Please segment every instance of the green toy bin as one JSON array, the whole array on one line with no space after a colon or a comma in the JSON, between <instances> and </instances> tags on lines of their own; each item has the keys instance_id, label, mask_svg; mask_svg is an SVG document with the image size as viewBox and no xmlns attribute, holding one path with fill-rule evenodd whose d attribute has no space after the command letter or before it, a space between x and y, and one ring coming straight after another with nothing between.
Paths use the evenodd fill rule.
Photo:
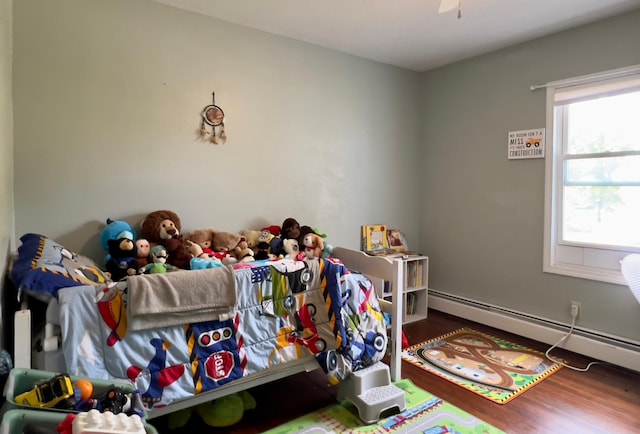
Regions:
<instances>
[{"instance_id":1,"label":"green toy bin","mask_svg":"<svg viewBox=\"0 0 640 434\"><path fill-rule=\"evenodd\" d=\"M37 410L47 412L59 412L68 413L77 411L70 409L48 408L39 408L21 405L15 401L15 397L32 389L35 385L53 378L60 373L31 369L14 368L10 372L7 379L4 390L5 402L2 408L2 412L15 409L26 409ZM97 397L101 395L114 385L124 393L131 393L135 391L134 385L130 382L118 379L110 380L97 380L84 377L70 376L71 381L74 382L82 379L90 381L93 386L93 397ZM141 402L135 406L143 411ZM146 413L143 412L146 418Z\"/></svg>"}]
</instances>

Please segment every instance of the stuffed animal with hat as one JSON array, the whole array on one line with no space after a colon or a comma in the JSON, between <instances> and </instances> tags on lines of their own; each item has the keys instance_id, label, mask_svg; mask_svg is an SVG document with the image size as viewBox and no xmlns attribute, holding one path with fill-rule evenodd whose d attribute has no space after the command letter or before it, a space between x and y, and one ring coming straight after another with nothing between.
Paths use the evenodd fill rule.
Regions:
<instances>
[{"instance_id":1,"label":"stuffed animal with hat","mask_svg":"<svg viewBox=\"0 0 640 434\"><path fill-rule=\"evenodd\" d=\"M125 278L125 277L137 274L139 269L139 265L136 258L137 256L136 246L133 240L126 237L124 237L117 239L111 239L107 241L109 257L106 263L107 272L111 273L111 279L115 281Z\"/></svg>"}]
</instances>

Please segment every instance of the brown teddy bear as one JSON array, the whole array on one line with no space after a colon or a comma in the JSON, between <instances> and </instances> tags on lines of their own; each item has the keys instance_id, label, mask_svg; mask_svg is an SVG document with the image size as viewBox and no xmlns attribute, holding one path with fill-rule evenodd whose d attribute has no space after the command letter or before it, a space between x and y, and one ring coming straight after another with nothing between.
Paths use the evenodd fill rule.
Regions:
<instances>
[{"instance_id":1,"label":"brown teddy bear","mask_svg":"<svg viewBox=\"0 0 640 434\"><path fill-rule=\"evenodd\" d=\"M219 259L212 255L204 252L202 247L198 244L190 240L186 240L186 246L192 258L195 258L206 261L211 261L221 263Z\"/></svg>"},{"instance_id":2,"label":"brown teddy bear","mask_svg":"<svg viewBox=\"0 0 640 434\"><path fill-rule=\"evenodd\" d=\"M248 229L240 231L240 235L245 238L246 241L249 248L253 250L255 256L258 250L258 245L259 239L261 232L257 230L251 230Z\"/></svg>"},{"instance_id":3,"label":"brown teddy bear","mask_svg":"<svg viewBox=\"0 0 640 434\"><path fill-rule=\"evenodd\" d=\"M212 247L213 243L214 232L213 229L197 229L188 234L186 237L187 240L197 244L202 248L202 253L209 255L211 257L215 256L214 251Z\"/></svg>"},{"instance_id":4,"label":"brown teddy bear","mask_svg":"<svg viewBox=\"0 0 640 434\"><path fill-rule=\"evenodd\" d=\"M255 260L255 255L253 250L249 246L247 241L245 237L241 237L241 239L237 246L233 250L233 254L238 262L250 262Z\"/></svg>"},{"instance_id":5,"label":"brown teddy bear","mask_svg":"<svg viewBox=\"0 0 640 434\"><path fill-rule=\"evenodd\" d=\"M168 261L170 264L179 268L189 269L190 255L187 250L181 234L181 220L175 212L168 210L158 210L148 214L141 223L141 238L147 239L152 246L160 244L165 247L169 256Z\"/></svg>"},{"instance_id":6,"label":"brown teddy bear","mask_svg":"<svg viewBox=\"0 0 640 434\"><path fill-rule=\"evenodd\" d=\"M237 262L237 259L231 255L236 246L240 243L242 236L238 234L221 231L213 231L212 247L215 256L225 264L231 264Z\"/></svg>"}]
</instances>

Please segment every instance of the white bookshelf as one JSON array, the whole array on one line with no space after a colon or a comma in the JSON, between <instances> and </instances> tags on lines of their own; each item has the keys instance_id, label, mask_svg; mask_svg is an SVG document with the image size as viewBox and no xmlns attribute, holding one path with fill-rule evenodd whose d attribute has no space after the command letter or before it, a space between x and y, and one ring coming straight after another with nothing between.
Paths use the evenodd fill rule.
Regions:
<instances>
[{"instance_id":1,"label":"white bookshelf","mask_svg":"<svg viewBox=\"0 0 640 434\"><path fill-rule=\"evenodd\" d=\"M398 286L398 292L402 298L402 323L406 324L427 318L428 312L428 282L429 260L428 256L418 255L410 255L400 258L389 258L389 260L400 264L402 272L397 282L390 280L377 285L377 288L383 288L378 292L378 296L388 302L393 303L393 289L394 285Z\"/></svg>"}]
</instances>

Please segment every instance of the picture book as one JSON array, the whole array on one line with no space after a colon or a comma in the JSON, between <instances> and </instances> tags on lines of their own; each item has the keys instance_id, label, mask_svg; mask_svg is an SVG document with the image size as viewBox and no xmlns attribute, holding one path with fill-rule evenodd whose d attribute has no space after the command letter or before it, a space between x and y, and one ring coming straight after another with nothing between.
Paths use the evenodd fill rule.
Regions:
<instances>
[{"instance_id":1,"label":"picture book","mask_svg":"<svg viewBox=\"0 0 640 434\"><path fill-rule=\"evenodd\" d=\"M363 225L361 228L362 233L361 238L361 250L370 253L374 254L377 252L383 252L389 250L389 247L387 233L387 229L385 225Z\"/></svg>"},{"instance_id":2,"label":"picture book","mask_svg":"<svg viewBox=\"0 0 640 434\"><path fill-rule=\"evenodd\" d=\"M387 236L389 248L393 249L396 252L401 253L405 253L409 252L408 246L404 234L398 229L387 229Z\"/></svg>"}]
</instances>

